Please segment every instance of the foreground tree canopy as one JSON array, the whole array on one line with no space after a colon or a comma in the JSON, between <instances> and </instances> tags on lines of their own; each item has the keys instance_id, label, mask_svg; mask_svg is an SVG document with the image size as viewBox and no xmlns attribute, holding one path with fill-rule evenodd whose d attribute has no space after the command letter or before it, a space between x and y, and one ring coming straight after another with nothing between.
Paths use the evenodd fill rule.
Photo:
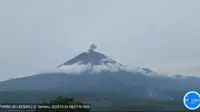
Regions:
<instances>
[{"instance_id":1,"label":"foreground tree canopy","mask_svg":"<svg viewBox=\"0 0 200 112\"><path fill-rule=\"evenodd\" d=\"M54 100L47 102L42 103L41 105L47 105L51 106L53 105L57 106L62 105L68 105L68 106L70 105L75 107L76 108L61 109L51 109L51 112L88 112L91 110L87 108L82 107L85 105L83 103L75 101L73 98L69 98L61 96L58 97ZM49 109L37 109L36 112L49 112ZM79 107L78 108L74 106L82 106L81 108Z\"/></svg>"}]
</instances>

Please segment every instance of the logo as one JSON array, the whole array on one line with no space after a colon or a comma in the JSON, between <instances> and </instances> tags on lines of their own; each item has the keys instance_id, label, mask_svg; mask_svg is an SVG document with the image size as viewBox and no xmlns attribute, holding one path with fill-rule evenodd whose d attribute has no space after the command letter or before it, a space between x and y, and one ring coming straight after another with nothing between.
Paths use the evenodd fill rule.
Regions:
<instances>
[{"instance_id":1,"label":"logo","mask_svg":"<svg viewBox=\"0 0 200 112\"><path fill-rule=\"evenodd\" d=\"M200 107L200 94L195 91L189 91L191 92L187 92L184 97L183 100L183 102L186 108L188 108L190 110L194 110Z\"/></svg>"}]
</instances>

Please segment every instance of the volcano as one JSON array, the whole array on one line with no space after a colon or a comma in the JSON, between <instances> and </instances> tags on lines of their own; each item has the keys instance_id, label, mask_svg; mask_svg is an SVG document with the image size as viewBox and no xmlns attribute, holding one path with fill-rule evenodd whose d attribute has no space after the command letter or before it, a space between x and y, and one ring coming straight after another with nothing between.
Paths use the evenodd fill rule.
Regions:
<instances>
[{"instance_id":1,"label":"volcano","mask_svg":"<svg viewBox=\"0 0 200 112\"><path fill-rule=\"evenodd\" d=\"M117 64L117 62L111 59L107 59L109 58L105 55L101 53L97 52L94 51L96 50L92 47L95 46L95 48L97 48L96 45L92 44L94 45L91 45L89 50L87 51L89 52L84 52L72 59L58 66L58 67L72 65L76 63L82 64L86 64L84 65L88 64L93 65L91 66L106 64L104 65L113 64Z\"/></svg>"},{"instance_id":2,"label":"volcano","mask_svg":"<svg viewBox=\"0 0 200 112\"><path fill-rule=\"evenodd\" d=\"M107 72L129 72L146 74L157 74L151 70L147 68L143 68L137 67L131 68L131 69L120 63L110 58L104 54L97 52L94 50L98 47L94 44L92 44L88 50L87 52L84 52L66 62L58 66L57 65L57 69L62 70L60 71L65 71L65 73L86 73L84 72L90 73Z\"/></svg>"},{"instance_id":3,"label":"volcano","mask_svg":"<svg viewBox=\"0 0 200 112\"><path fill-rule=\"evenodd\" d=\"M114 72L125 71L128 69L125 66L109 58L105 55L101 53L95 51L96 45L92 44L87 52L84 52L80 54L72 59L62 64L57 67L59 69L66 69L67 72L72 71L70 70L75 69L84 72L96 72L109 71ZM75 72L74 70L73 72Z\"/></svg>"}]
</instances>

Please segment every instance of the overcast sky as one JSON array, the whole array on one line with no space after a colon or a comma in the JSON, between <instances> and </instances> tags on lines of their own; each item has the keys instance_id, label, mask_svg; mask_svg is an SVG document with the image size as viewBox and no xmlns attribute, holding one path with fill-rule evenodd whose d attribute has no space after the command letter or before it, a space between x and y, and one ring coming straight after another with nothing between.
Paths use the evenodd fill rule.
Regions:
<instances>
[{"instance_id":1,"label":"overcast sky","mask_svg":"<svg viewBox=\"0 0 200 112\"><path fill-rule=\"evenodd\" d=\"M89 45L93 43L98 46L97 51L104 53L117 61L130 67L132 66L147 67L159 73L191 75L200 75L200 13L199 0L0 0L0 80L4 80L15 77L27 76L39 71L50 69L55 67L63 62L68 60L82 52L87 51Z\"/></svg>"}]
</instances>

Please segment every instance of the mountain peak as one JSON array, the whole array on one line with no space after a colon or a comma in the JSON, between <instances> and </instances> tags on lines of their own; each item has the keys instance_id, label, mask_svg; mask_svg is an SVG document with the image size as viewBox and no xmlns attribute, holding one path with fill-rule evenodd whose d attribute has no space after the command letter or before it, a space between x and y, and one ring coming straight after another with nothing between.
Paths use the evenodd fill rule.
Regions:
<instances>
[{"instance_id":1,"label":"mountain peak","mask_svg":"<svg viewBox=\"0 0 200 112\"><path fill-rule=\"evenodd\" d=\"M114 71L121 71L125 69L125 66L115 61L103 54L95 51L95 49L98 47L94 44L92 44L87 52L84 52L69 60L62 64L57 67L58 68L67 68L67 69L69 68L78 69L79 67L84 68L84 71L89 71L87 70L91 71L95 70L96 71L111 71L109 70ZM100 69L102 70L99 70Z\"/></svg>"},{"instance_id":2,"label":"mountain peak","mask_svg":"<svg viewBox=\"0 0 200 112\"><path fill-rule=\"evenodd\" d=\"M101 65L103 63L109 63L107 62L113 63L117 63L113 60L111 59L107 59L109 58L105 55L101 53L95 51L95 49L98 47L94 44L92 44L89 49L88 52L84 52L80 54L68 61L58 66L59 67L65 65L65 66L70 65L77 63L87 65L87 64L96 65Z\"/></svg>"},{"instance_id":3,"label":"mountain peak","mask_svg":"<svg viewBox=\"0 0 200 112\"><path fill-rule=\"evenodd\" d=\"M114 60L103 54L95 51L95 49L98 47L94 44L92 44L88 50L87 52L84 52L69 60L58 66L57 68L61 68L61 69L63 72L72 73L92 72L99 72L104 71L117 72L121 71L134 72L139 72L145 74L149 74L153 73L153 71L147 68L132 68L130 69Z\"/></svg>"}]
</instances>

